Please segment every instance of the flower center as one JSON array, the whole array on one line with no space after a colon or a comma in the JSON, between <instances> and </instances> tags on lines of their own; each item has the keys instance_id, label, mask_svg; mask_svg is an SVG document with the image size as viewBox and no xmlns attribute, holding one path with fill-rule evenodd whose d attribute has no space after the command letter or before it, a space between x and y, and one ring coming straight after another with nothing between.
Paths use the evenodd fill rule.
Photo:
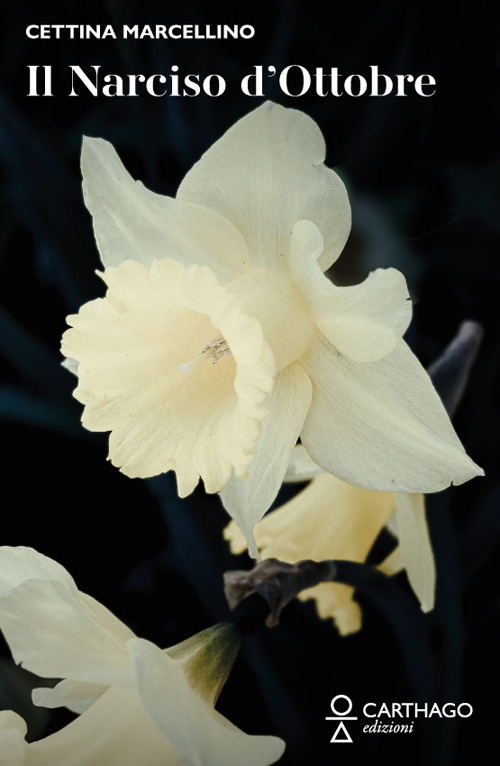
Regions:
<instances>
[{"instance_id":1,"label":"flower center","mask_svg":"<svg viewBox=\"0 0 500 766\"><path fill-rule=\"evenodd\" d=\"M197 357L195 357L189 362L180 364L178 368L180 372L187 375L190 374L194 367L198 367L207 360L211 358L213 366L222 357L232 353L225 338L221 335L213 339L204 345Z\"/></svg>"}]
</instances>

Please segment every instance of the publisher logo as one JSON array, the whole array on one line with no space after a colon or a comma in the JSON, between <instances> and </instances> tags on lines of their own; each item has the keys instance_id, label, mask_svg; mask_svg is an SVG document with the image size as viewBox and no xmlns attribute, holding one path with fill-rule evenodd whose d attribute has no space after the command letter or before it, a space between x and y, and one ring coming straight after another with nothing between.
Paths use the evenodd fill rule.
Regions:
<instances>
[{"instance_id":1,"label":"publisher logo","mask_svg":"<svg viewBox=\"0 0 500 766\"><path fill-rule=\"evenodd\" d=\"M448 702L441 704L434 702L411 702L407 701L377 702L372 701L364 703L359 711L360 715L351 715L353 708L353 703L350 697L344 694L338 694L331 699L330 706L333 715L325 716L326 721L336 722L336 726L329 743L353 743L353 739L346 723L360 720L355 729L355 733L364 735L383 734L400 735L411 734L416 726L424 722L420 719L437 718L441 719L460 718L467 719L473 715L473 706L467 702Z\"/></svg>"},{"instance_id":2,"label":"publisher logo","mask_svg":"<svg viewBox=\"0 0 500 766\"><path fill-rule=\"evenodd\" d=\"M331 701L330 706L334 715L325 717L325 720L339 722L330 741L332 743L352 743L353 741L344 722L357 720L357 716L348 715L351 713L353 705L352 701L347 695L337 694Z\"/></svg>"}]
</instances>

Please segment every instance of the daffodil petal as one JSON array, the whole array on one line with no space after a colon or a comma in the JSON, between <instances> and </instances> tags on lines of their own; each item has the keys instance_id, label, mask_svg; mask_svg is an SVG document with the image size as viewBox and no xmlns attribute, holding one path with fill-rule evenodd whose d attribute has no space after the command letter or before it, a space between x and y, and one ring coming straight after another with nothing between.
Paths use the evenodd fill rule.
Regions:
<instances>
[{"instance_id":1,"label":"daffodil petal","mask_svg":"<svg viewBox=\"0 0 500 766\"><path fill-rule=\"evenodd\" d=\"M293 278L309 305L317 326L338 351L356 361L372 361L382 358L393 350L406 330L411 319L412 310L405 278L400 272L392 268L375 270L359 285L340 288L324 277L318 261L323 250L323 239L319 230L311 221L301 220L295 224L292 235L290 264Z\"/></svg>"},{"instance_id":2,"label":"daffodil petal","mask_svg":"<svg viewBox=\"0 0 500 766\"><path fill-rule=\"evenodd\" d=\"M128 645L136 676L138 692L145 709L159 730L178 752L193 766L241 766L265 766L276 762L283 753L284 743L276 737L247 735L214 710L192 687L181 665L148 641L133 638Z\"/></svg>"},{"instance_id":3,"label":"daffodil petal","mask_svg":"<svg viewBox=\"0 0 500 766\"><path fill-rule=\"evenodd\" d=\"M354 361L338 353L324 338L320 338L311 352L301 361L313 382L313 400L301 434L301 439L313 460L326 470L352 484L370 489L407 492L434 492L453 484L460 484L483 472L465 453L440 400L427 374L402 339L392 353L378 361L367 363Z\"/></svg>"},{"instance_id":4,"label":"daffodil petal","mask_svg":"<svg viewBox=\"0 0 500 766\"><path fill-rule=\"evenodd\" d=\"M0 627L11 649L15 661L31 672L44 677L68 678L105 684L126 683L130 675L126 648L113 637L106 633L87 610L77 590L68 589L62 582L27 580L0 598Z\"/></svg>"},{"instance_id":5,"label":"daffodil petal","mask_svg":"<svg viewBox=\"0 0 500 766\"><path fill-rule=\"evenodd\" d=\"M114 687L110 689L94 704L85 712L69 724L50 736L27 745L25 766L143 766L178 766L183 758L163 736L151 720L144 709L136 691Z\"/></svg>"},{"instance_id":6,"label":"daffodil petal","mask_svg":"<svg viewBox=\"0 0 500 766\"><path fill-rule=\"evenodd\" d=\"M392 493L372 491L353 486L327 473L322 473L286 504L266 515L256 527L255 533L262 553L267 557L275 557L292 562L311 557L316 560L337 558L356 561L363 561L380 531L394 508L394 497Z\"/></svg>"},{"instance_id":7,"label":"daffodil petal","mask_svg":"<svg viewBox=\"0 0 500 766\"><path fill-rule=\"evenodd\" d=\"M93 217L94 230L102 261L105 266L117 266L129 258L149 267L155 259L174 258L188 265L195 263L209 266L222 281L228 281L249 268L248 250L243 238L233 225L216 212L200 205L156 194L146 189L141 182L133 180L125 169L112 145L103 139L84 138L81 160L85 202Z\"/></svg>"},{"instance_id":8,"label":"daffodil petal","mask_svg":"<svg viewBox=\"0 0 500 766\"><path fill-rule=\"evenodd\" d=\"M89 596L79 592L73 580L64 568L32 549L0 547L0 627L10 647L15 660L29 670L43 677L57 677L108 684L127 681L129 666L125 642L134 634L104 607Z\"/></svg>"},{"instance_id":9,"label":"daffodil petal","mask_svg":"<svg viewBox=\"0 0 500 766\"><path fill-rule=\"evenodd\" d=\"M231 553L237 555L244 553L247 549L247 540L234 520L231 520L228 525L223 529L223 538L228 541ZM255 540L255 545L258 545Z\"/></svg>"},{"instance_id":10,"label":"daffodil petal","mask_svg":"<svg viewBox=\"0 0 500 766\"><path fill-rule=\"evenodd\" d=\"M401 563L406 570L410 584L419 600L423 611L427 612L434 608L436 579L435 561L426 518L425 499L422 494L414 494L396 493L395 515L398 533L400 556Z\"/></svg>"},{"instance_id":11,"label":"daffodil petal","mask_svg":"<svg viewBox=\"0 0 500 766\"><path fill-rule=\"evenodd\" d=\"M27 727L25 722L21 716L11 710L2 710L0 713L0 766L23 766L25 763L25 757L26 747L25 738L27 731Z\"/></svg>"},{"instance_id":12,"label":"daffodil petal","mask_svg":"<svg viewBox=\"0 0 500 766\"><path fill-rule=\"evenodd\" d=\"M54 560L40 553L32 548L20 546L0 546L0 596L6 596L17 586L31 580L39 582L42 588L45 581L59 582L68 593L77 594L83 606L96 625L113 640L124 645L134 635L131 630L105 607L90 596L79 591L73 578L65 568Z\"/></svg>"},{"instance_id":13,"label":"daffodil petal","mask_svg":"<svg viewBox=\"0 0 500 766\"><path fill-rule=\"evenodd\" d=\"M323 473L323 469L318 466L311 458L302 444L298 444L293 448L290 458L288 467L284 479L285 482L300 482L307 481Z\"/></svg>"},{"instance_id":14,"label":"daffodil petal","mask_svg":"<svg viewBox=\"0 0 500 766\"><path fill-rule=\"evenodd\" d=\"M177 198L210 207L232 222L243 235L249 246L252 268L263 266L272 269L288 268L290 234L296 221L304 218L314 222L323 235L324 247L320 260L321 269L326 270L340 255L350 231L350 207L344 184L336 173L324 166L325 144L318 126L304 113L267 102L238 121L211 147L186 175L179 188Z\"/></svg>"},{"instance_id":15,"label":"daffodil petal","mask_svg":"<svg viewBox=\"0 0 500 766\"><path fill-rule=\"evenodd\" d=\"M55 561L31 548L22 546L0 546L0 596L7 594L14 588L28 580L34 579L42 581L46 580L59 581L70 589L76 589L76 584L71 576L64 567Z\"/></svg>"},{"instance_id":16,"label":"daffodil petal","mask_svg":"<svg viewBox=\"0 0 500 766\"><path fill-rule=\"evenodd\" d=\"M68 359L64 359L61 363L61 366L68 370L71 373L76 376L78 376L78 362L75 360L67 358Z\"/></svg>"},{"instance_id":17,"label":"daffodil petal","mask_svg":"<svg viewBox=\"0 0 500 766\"><path fill-rule=\"evenodd\" d=\"M63 337L63 354L79 361L79 384L73 395L86 406L82 421L89 430L111 430L109 458L130 477L148 477L173 469L177 472L179 495L191 493L201 476L208 492L218 491L228 479L233 467L238 476L248 471L259 432L259 422L268 412L263 402L273 385L275 369L273 355L264 338L260 323L244 314L237 299L220 286L210 268L194 266L187 268L173 260L156 261L150 269L129 260L116 269L107 269L104 275L109 287L106 298L90 302L81 308L79 314L67 319L73 327ZM218 342L227 348L218 359L209 349Z\"/></svg>"},{"instance_id":18,"label":"daffodil petal","mask_svg":"<svg viewBox=\"0 0 500 766\"><path fill-rule=\"evenodd\" d=\"M39 687L32 690L32 700L35 705L48 708L55 708L63 706L76 713L81 714L99 699L107 690L110 686L88 682L79 682L65 679L57 684L53 687Z\"/></svg>"},{"instance_id":19,"label":"daffodil petal","mask_svg":"<svg viewBox=\"0 0 500 766\"><path fill-rule=\"evenodd\" d=\"M402 571L404 567L401 556L401 551L399 545L391 551L391 552L377 567L380 571L389 576L392 576Z\"/></svg>"},{"instance_id":20,"label":"daffodil petal","mask_svg":"<svg viewBox=\"0 0 500 766\"><path fill-rule=\"evenodd\" d=\"M276 497L286 472L290 456L299 434L311 401L311 385L307 376L298 364L292 364L277 376L274 388L268 403L269 414L262 424L261 434L257 443L255 457L249 469L248 478L237 479L234 474L220 492L220 496L225 508L235 521L246 538L250 555L257 559L257 552L252 531L255 525L264 515Z\"/></svg>"},{"instance_id":21,"label":"daffodil petal","mask_svg":"<svg viewBox=\"0 0 500 766\"><path fill-rule=\"evenodd\" d=\"M303 590L298 595L299 600L303 601L314 600L319 618L324 620L331 619L340 635L345 636L359 631L362 626L362 609L356 601L354 588L340 583L321 583L315 587Z\"/></svg>"}]
</instances>

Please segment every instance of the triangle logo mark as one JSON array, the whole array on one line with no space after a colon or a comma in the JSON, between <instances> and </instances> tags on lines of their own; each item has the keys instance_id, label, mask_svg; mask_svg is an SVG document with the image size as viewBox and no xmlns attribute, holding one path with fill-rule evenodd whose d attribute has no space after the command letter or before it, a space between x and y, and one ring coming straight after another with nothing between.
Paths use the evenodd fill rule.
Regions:
<instances>
[{"instance_id":1,"label":"triangle logo mark","mask_svg":"<svg viewBox=\"0 0 500 766\"><path fill-rule=\"evenodd\" d=\"M335 742L340 743L352 743L353 741L348 732L342 720L338 726L330 741L331 743Z\"/></svg>"}]
</instances>

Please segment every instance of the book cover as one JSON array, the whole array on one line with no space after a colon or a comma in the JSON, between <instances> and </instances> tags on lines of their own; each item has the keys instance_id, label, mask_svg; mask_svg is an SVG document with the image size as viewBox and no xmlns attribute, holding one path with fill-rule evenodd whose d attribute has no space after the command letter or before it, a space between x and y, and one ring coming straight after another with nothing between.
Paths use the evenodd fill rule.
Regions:
<instances>
[{"instance_id":1,"label":"book cover","mask_svg":"<svg viewBox=\"0 0 500 766\"><path fill-rule=\"evenodd\" d=\"M103 690L113 686L106 673L87 710L31 703L32 689L68 677L24 659L36 619L23 625L7 618L12 593L6 583L0 596L0 628L6 637L0 666L0 708L15 711L28 725L25 748L18 723L0 736L0 761L43 764L62 739L60 764L153 766L154 763L464 765L486 756L494 744L498 710L499 440L498 439L499 36L491 3L402 3L389 0L364 4L275 1L229 6L219 2L4 2L0 10L0 414L2 431L2 546L27 546L63 565L81 590L103 604L137 636L163 649L234 618L244 637L215 709L243 733L284 741L235 739L213 714L172 693L166 704L158 681L154 706L141 685L141 716L149 716L145 734L123 701L122 733L94 751L106 730L106 716L90 718ZM235 613L224 595L224 573L253 570L244 537L272 503L273 510L290 503L275 526L268 515L255 529L256 547L266 557L341 561L336 572L345 589L333 607L304 594L296 572L245 580L243 591L261 593L243 601ZM428 370L469 458L485 471L477 477L448 473L445 451L426 440L408 418L421 418L430 431L443 416L428 411L416 391L422 367ZM269 480L280 490L261 508L253 495L243 511L228 489L218 496L229 466L243 477L260 428L267 441L257 487ZM374 356L396 327L420 364L410 362L404 377L391 376L379 359L391 358L393 345ZM298 440L322 466L284 483L286 449ZM340 377L316 378L311 338L325 337ZM259 320L268 343L257 353L259 330L220 329L230 311ZM343 488L319 489L327 470L361 493L346 501ZM246 397L246 410L216 419L224 396ZM146 686L149 643L129 660ZM195 398L198 365L216 373L216 382ZM184 733L167 761L162 749L170 728ZM286 377L278 416L263 410ZM214 659L204 654L189 679L202 678ZM87 148L85 200L81 180L82 140ZM129 385L135 389L117 416L114 406ZM197 350L197 322L212 322ZM90 721L87 735L74 736L75 721ZM229 387L223 376L233 363L239 376ZM344 337L362 339L353 358ZM416 480L396 480L400 462ZM175 356L175 384L163 368ZM412 307L400 297L403 273ZM325 257L327 280L313 269ZM330 303L348 306L331 319ZM118 313L129 323L124 331L115 328ZM16 652L16 630L23 632L23 648ZM39 620L50 613L40 596Z\"/></svg>"}]
</instances>

